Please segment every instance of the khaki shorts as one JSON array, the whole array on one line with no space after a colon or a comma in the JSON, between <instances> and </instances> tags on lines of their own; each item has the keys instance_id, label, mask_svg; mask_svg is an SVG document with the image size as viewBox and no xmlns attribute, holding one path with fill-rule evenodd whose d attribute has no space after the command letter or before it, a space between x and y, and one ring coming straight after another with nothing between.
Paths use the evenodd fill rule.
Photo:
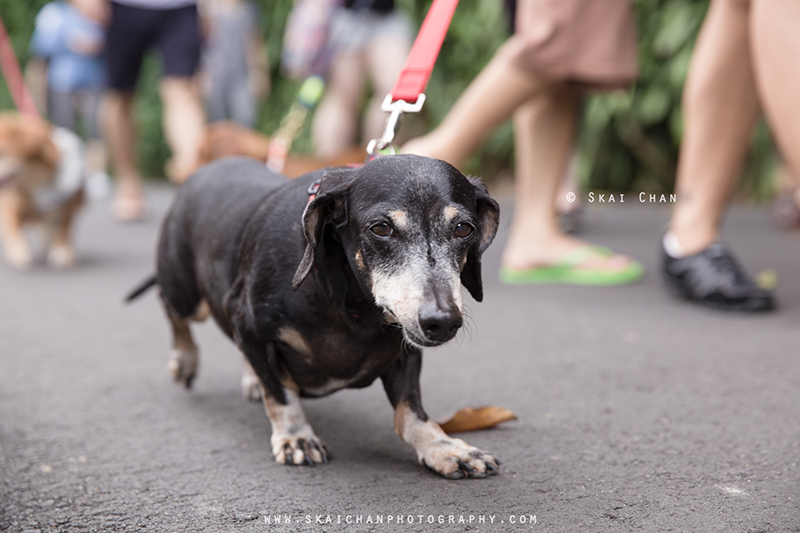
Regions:
<instances>
[{"instance_id":1,"label":"khaki shorts","mask_svg":"<svg viewBox=\"0 0 800 533\"><path fill-rule=\"evenodd\" d=\"M397 10L384 14L368 10L352 10L343 8L338 10L333 19L331 25L330 43L335 53L358 53L367 47L382 39L390 39L407 43L411 43L413 31L412 25L406 16Z\"/></svg>"},{"instance_id":2,"label":"khaki shorts","mask_svg":"<svg viewBox=\"0 0 800 533\"><path fill-rule=\"evenodd\" d=\"M507 55L510 62L521 68L552 79L600 89L624 88L638 77L637 35L634 9L631 0L518 0L516 15L516 32L502 48L499 53Z\"/></svg>"}]
</instances>

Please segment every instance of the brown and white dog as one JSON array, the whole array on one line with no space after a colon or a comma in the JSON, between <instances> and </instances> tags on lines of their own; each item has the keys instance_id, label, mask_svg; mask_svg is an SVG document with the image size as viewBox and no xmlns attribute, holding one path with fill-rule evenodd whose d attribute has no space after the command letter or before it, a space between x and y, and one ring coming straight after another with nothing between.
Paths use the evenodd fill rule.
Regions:
<instances>
[{"instance_id":1,"label":"brown and white dog","mask_svg":"<svg viewBox=\"0 0 800 533\"><path fill-rule=\"evenodd\" d=\"M48 236L47 262L56 267L66 267L75 263L75 254L70 241L70 230L75 215L84 202L82 144L75 134L61 128L55 128L39 117L10 112L0 113L0 237L6 261L16 268L27 268L33 261L33 253L24 233L25 226L32 223L43 224Z\"/></svg>"},{"instance_id":2,"label":"brown and white dog","mask_svg":"<svg viewBox=\"0 0 800 533\"><path fill-rule=\"evenodd\" d=\"M231 156L248 156L265 162L269 155L270 137L264 135L259 132L230 121L219 121L207 125L204 130L198 156L198 168L212 161ZM364 163L366 156L366 147L353 145L336 156L329 158L320 158L290 153L282 173L287 176L293 178L324 168L343 166L349 164Z\"/></svg>"}]
</instances>

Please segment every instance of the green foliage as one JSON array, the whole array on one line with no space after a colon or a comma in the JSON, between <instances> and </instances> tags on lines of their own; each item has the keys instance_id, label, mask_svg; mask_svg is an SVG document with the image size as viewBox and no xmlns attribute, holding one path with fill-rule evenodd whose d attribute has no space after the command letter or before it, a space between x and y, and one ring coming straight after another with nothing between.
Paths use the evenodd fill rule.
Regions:
<instances>
[{"instance_id":1,"label":"green foliage","mask_svg":"<svg viewBox=\"0 0 800 533\"><path fill-rule=\"evenodd\" d=\"M595 189L665 192L672 190L683 121L680 106L681 93L696 35L708 5L708 0L635 0L639 32L640 80L628 91L590 95L585 99L578 143L578 173L584 186ZM508 35L508 25L501 1L495 0L473 0L459 5L427 89L428 100L422 114L408 118L401 131L401 140L421 133L437 125L470 82L481 70ZM268 134L274 132L297 95L300 84L282 77L279 68L283 29L294 0L255 0L262 11L262 27L271 67L272 90L261 106L257 129ZM169 153L163 139L160 101L157 92L159 69L157 57L151 56L146 60L137 93L136 112L140 136L138 147L141 167L145 175L160 176ZM771 175L775 157L768 129L762 124L753 136L753 148L744 174L743 192L761 199L771 192ZM467 171L490 178L500 170L513 166L513 133L510 123L498 129L468 163ZM0 13L10 33L15 50L23 63L28 59L27 47L33 28L34 17L46 0L0 0ZM396 0L418 27L432 0ZM294 149L307 154L312 149L307 127ZM12 104L5 85L0 83L0 109L12 108Z\"/></svg>"},{"instance_id":2,"label":"green foliage","mask_svg":"<svg viewBox=\"0 0 800 533\"><path fill-rule=\"evenodd\" d=\"M660 193L673 191L678 152L682 131L681 95L696 36L708 6L708 1L684 0L636 0L639 35L640 78L630 91L591 95L586 102L580 135L579 177L586 188L623 191L628 190ZM749 196L761 199L771 194L771 176L774 163L774 152L767 128L762 124L754 134L752 150L744 174L742 189Z\"/></svg>"},{"instance_id":3,"label":"green foliage","mask_svg":"<svg viewBox=\"0 0 800 533\"><path fill-rule=\"evenodd\" d=\"M39 11L49 0L28 0L24 1L12 0L0 0L0 15L5 26L17 55L24 64L29 55L28 50L28 46L33 30L34 18Z\"/></svg>"},{"instance_id":4,"label":"green foliage","mask_svg":"<svg viewBox=\"0 0 800 533\"><path fill-rule=\"evenodd\" d=\"M0 17L6 29L15 52L20 61L24 66L29 56L28 46L33 32L35 15L48 0L0 0ZM0 110L13 109L13 101L6 85L4 78L0 75Z\"/></svg>"},{"instance_id":5,"label":"green foliage","mask_svg":"<svg viewBox=\"0 0 800 533\"><path fill-rule=\"evenodd\" d=\"M158 82L160 75L160 61L155 53L148 53L145 58L137 85L133 111L139 133L137 145L138 160L142 176L163 177L164 173L164 165L171 153L166 144L163 131L163 108L158 93Z\"/></svg>"}]
</instances>

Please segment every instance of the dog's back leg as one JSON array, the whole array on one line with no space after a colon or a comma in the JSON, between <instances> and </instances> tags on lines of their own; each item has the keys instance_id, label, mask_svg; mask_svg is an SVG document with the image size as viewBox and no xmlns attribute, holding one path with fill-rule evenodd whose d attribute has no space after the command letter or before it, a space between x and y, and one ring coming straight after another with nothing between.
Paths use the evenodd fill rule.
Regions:
<instances>
[{"instance_id":1,"label":"dog's back leg","mask_svg":"<svg viewBox=\"0 0 800 533\"><path fill-rule=\"evenodd\" d=\"M52 226L50 229L47 258L48 263L57 268L64 268L73 265L76 259L75 253L70 242L70 233L73 223L76 214L84 202L84 193L80 192L64 206L56 219L52 221Z\"/></svg>"},{"instance_id":2,"label":"dog's back leg","mask_svg":"<svg viewBox=\"0 0 800 533\"><path fill-rule=\"evenodd\" d=\"M244 369L241 381L241 387L243 396L247 401L258 402L262 399L260 381L246 357L242 357Z\"/></svg>"},{"instance_id":3,"label":"dog's back leg","mask_svg":"<svg viewBox=\"0 0 800 533\"><path fill-rule=\"evenodd\" d=\"M173 338L173 347L170 351L168 365L168 370L174 380L187 388L191 387L192 382L196 375L199 364L198 350L191 333L190 320L203 321L208 315L208 306L204 300L201 301L193 315L187 318L182 317L162 294L161 298L172 328Z\"/></svg>"}]
</instances>

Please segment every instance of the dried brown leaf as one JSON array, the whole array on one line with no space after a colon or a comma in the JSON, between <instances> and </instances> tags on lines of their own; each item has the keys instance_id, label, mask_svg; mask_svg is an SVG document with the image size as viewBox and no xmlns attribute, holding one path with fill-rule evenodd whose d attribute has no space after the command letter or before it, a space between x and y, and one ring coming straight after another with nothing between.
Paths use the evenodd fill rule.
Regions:
<instances>
[{"instance_id":1,"label":"dried brown leaf","mask_svg":"<svg viewBox=\"0 0 800 533\"><path fill-rule=\"evenodd\" d=\"M486 406L477 408L468 407L460 410L448 420L439 422L440 425L447 434L492 428L501 423L508 421L517 419L516 415L510 410L496 406Z\"/></svg>"}]
</instances>

